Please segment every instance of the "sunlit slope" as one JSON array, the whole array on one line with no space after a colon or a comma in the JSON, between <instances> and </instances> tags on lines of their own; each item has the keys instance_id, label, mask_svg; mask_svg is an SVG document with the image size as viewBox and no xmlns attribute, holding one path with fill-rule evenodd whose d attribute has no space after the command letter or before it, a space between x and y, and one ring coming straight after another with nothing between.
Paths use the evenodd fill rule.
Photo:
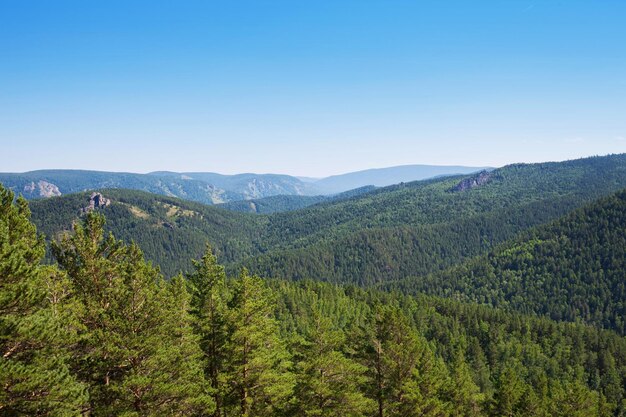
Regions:
<instances>
[{"instance_id":1,"label":"sunlit slope","mask_svg":"<svg viewBox=\"0 0 626 417\"><path fill-rule=\"evenodd\" d=\"M549 224L527 231L517 238L498 247L486 255L454 267L444 272L424 277L406 279L388 286L410 292L423 292L530 313L547 315L554 319L572 321L579 320L598 326L614 329L622 334L626 333L626 209L626 191L622 191L577 210Z\"/></svg>"},{"instance_id":2,"label":"sunlit slope","mask_svg":"<svg viewBox=\"0 0 626 417\"><path fill-rule=\"evenodd\" d=\"M169 272L188 265L187 259L200 253L205 240L214 245L230 269L246 265L255 272L292 279L306 277L342 282L372 283L414 275L424 275L486 252L495 245L513 237L519 232L554 219L588 202L626 187L626 154L557 163L511 165L493 171L486 176L454 177L394 185L342 200L321 203L299 210L269 215L249 215L143 193L116 191L104 192L114 203L102 210L109 219L109 227L120 237L137 240L145 249L147 256ZM52 235L60 229L67 228L88 195L57 198L33 203L34 219L47 234ZM167 203L200 213L196 216L168 214ZM134 213L128 205L136 206L150 215L146 218Z\"/></svg>"}]
</instances>

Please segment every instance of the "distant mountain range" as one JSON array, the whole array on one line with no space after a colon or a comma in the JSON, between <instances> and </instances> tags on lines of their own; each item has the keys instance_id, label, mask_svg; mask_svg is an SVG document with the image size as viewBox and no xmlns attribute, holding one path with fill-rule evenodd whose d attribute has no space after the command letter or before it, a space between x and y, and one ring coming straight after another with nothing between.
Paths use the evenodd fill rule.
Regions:
<instances>
[{"instance_id":1,"label":"distant mountain range","mask_svg":"<svg viewBox=\"0 0 626 417\"><path fill-rule=\"evenodd\" d=\"M106 188L119 188L139 190L161 195L173 196L189 200L211 204L244 199L244 194L222 189L206 182L192 179L184 179L171 176L161 176L145 174L73 170L41 170L17 174L0 174L0 182L14 191L28 199L36 199L63 195L78 192Z\"/></svg>"},{"instance_id":2,"label":"distant mountain range","mask_svg":"<svg viewBox=\"0 0 626 417\"><path fill-rule=\"evenodd\" d=\"M470 174L482 170L491 170L492 168L486 167L446 166L421 165L405 165L385 168L371 169L326 177L313 182L312 184L319 189L323 190L323 194L331 194L338 193L367 185L372 185L378 187L382 187L400 183L433 178L443 176Z\"/></svg>"},{"instance_id":3,"label":"distant mountain range","mask_svg":"<svg viewBox=\"0 0 626 417\"><path fill-rule=\"evenodd\" d=\"M278 196L327 196L366 186L383 186L441 176L472 173L484 169L475 167L446 166L409 165L355 172L318 179L275 174L260 174L246 173L234 175L227 175L205 172L172 172L162 171L146 174L77 170L41 170L22 173L0 173L0 182L28 199L44 198L91 190L107 188L120 188L144 191L209 204L216 204ZM324 199L305 199L292 203L298 206L305 206Z\"/></svg>"}]
</instances>

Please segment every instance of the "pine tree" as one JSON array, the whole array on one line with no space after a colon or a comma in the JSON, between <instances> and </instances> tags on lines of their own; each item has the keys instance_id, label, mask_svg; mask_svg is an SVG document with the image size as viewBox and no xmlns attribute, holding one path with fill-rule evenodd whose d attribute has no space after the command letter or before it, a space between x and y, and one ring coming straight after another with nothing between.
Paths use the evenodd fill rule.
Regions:
<instances>
[{"instance_id":1,"label":"pine tree","mask_svg":"<svg viewBox=\"0 0 626 417\"><path fill-rule=\"evenodd\" d=\"M292 396L295 379L290 369L292 365L287 351L280 337L277 323L274 317L275 303L271 292L260 278L251 275L244 269L233 285L233 296L229 306L229 340L228 349L229 357L226 366L227 373L225 379L230 389L228 397L228 406L236 415L244 417L261 416L272 416L286 408Z\"/></svg>"},{"instance_id":2,"label":"pine tree","mask_svg":"<svg viewBox=\"0 0 626 417\"><path fill-rule=\"evenodd\" d=\"M479 387L475 384L472 377L471 370L465 359L465 357L461 350L457 350L454 355L451 366L451 376L450 397L452 398L453 408L452 415L462 417L472 417L482 415L482 404L484 400L484 396L480 391Z\"/></svg>"},{"instance_id":3,"label":"pine tree","mask_svg":"<svg viewBox=\"0 0 626 417\"><path fill-rule=\"evenodd\" d=\"M598 416L604 407L599 407L599 403L601 399L598 393L586 386L582 379L582 369L577 369L571 377L571 380L561 381L555 381L552 387L552 403L551 415L558 417L593 417Z\"/></svg>"},{"instance_id":4,"label":"pine tree","mask_svg":"<svg viewBox=\"0 0 626 417\"><path fill-rule=\"evenodd\" d=\"M528 388L521 374L521 365L515 360L511 359L503 364L497 379L493 407L493 416L511 417L521 415L523 403L522 402L523 396Z\"/></svg>"},{"instance_id":5,"label":"pine tree","mask_svg":"<svg viewBox=\"0 0 626 417\"><path fill-rule=\"evenodd\" d=\"M450 382L446 366L442 359L437 357L426 344L418 354L416 367L412 372L412 377L402 384L398 404L399 416L408 416L440 417L449 416L451 411L451 405L446 397L447 387Z\"/></svg>"},{"instance_id":6,"label":"pine tree","mask_svg":"<svg viewBox=\"0 0 626 417\"><path fill-rule=\"evenodd\" d=\"M226 277L223 266L217 264L217 258L212 252L209 245L200 261L193 261L195 271L187 276L191 294L191 312L194 318L194 329L200 338L200 343L204 356L204 370L206 379L210 382L216 407L214 415L218 417L222 414L223 398L226 393L226 388L223 382L223 370L226 357L227 329Z\"/></svg>"},{"instance_id":7,"label":"pine tree","mask_svg":"<svg viewBox=\"0 0 626 417\"><path fill-rule=\"evenodd\" d=\"M160 386L155 387L156 394L154 399L157 404L162 393L170 397L170 408L168 415L190 416L200 412L204 415L215 408L215 402L211 395L213 390L209 381L204 378L204 355L200 347L199 338L193 331L193 316L189 313L191 297L187 289L187 282L182 275L178 275L168 283L160 281L165 297L163 305L165 310L162 332L171 339L171 343L163 344L160 349L158 359L155 363L156 369L171 369L173 373L159 372L159 380Z\"/></svg>"},{"instance_id":8,"label":"pine tree","mask_svg":"<svg viewBox=\"0 0 626 417\"><path fill-rule=\"evenodd\" d=\"M75 372L90 385L90 412L95 415L187 415L191 410L208 412L213 404L203 398L204 381L199 362L199 350L194 351L195 340L191 339L190 319L184 317L188 308L187 295L174 287L168 292L158 271L145 261L141 252L135 244L126 245L112 236L104 237L104 217L90 212L81 223L75 226L73 235L64 237L61 243L52 247L59 263L67 271L73 286L73 295L82 306L77 318L83 328L73 354Z\"/></svg>"},{"instance_id":9,"label":"pine tree","mask_svg":"<svg viewBox=\"0 0 626 417\"><path fill-rule=\"evenodd\" d=\"M61 285L62 275L54 268L40 265L45 251L43 239L37 235L35 227L29 220L30 214L26 201L20 197L14 205L14 194L0 185L0 415L61 416L79 415L83 405L87 399L85 387L77 381L69 371L67 364L67 352L63 346L63 334L60 320L62 316L56 312L62 297L53 298L46 288Z\"/></svg>"},{"instance_id":10,"label":"pine tree","mask_svg":"<svg viewBox=\"0 0 626 417\"><path fill-rule=\"evenodd\" d=\"M449 383L449 376L443 362L436 357L424 339L418 336L405 317L397 308L387 307L378 307L374 321L374 333L370 355L369 366L373 375L372 379L374 382L373 395L378 401L378 417L423 416L437 416L448 415L450 406L444 399L445 389Z\"/></svg>"},{"instance_id":11,"label":"pine tree","mask_svg":"<svg viewBox=\"0 0 626 417\"><path fill-rule=\"evenodd\" d=\"M535 373L534 377L530 379L522 396L519 414L523 416L536 417L548 417L551 415L548 409L549 399L549 391L547 375L543 369L537 369Z\"/></svg>"},{"instance_id":12,"label":"pine tree","mask_svg":"<svg viewBox=\"0 0 626 417\"><path fill-rule=\"evenodd\" d=\"M297 388L300 414L308 416L340 416L357 417L368 415L374 409L375 403L363 395L360 389L364 384L366 380L365 374L366 368L348 357L342 352L342 348L345 343L345 336L343 332L333 328L331 321L327 317L323 317L318 307L314 305L312 314L313 322L301 353L303 359L298 365L298 384Z\"/></svg>"}]
</instances>

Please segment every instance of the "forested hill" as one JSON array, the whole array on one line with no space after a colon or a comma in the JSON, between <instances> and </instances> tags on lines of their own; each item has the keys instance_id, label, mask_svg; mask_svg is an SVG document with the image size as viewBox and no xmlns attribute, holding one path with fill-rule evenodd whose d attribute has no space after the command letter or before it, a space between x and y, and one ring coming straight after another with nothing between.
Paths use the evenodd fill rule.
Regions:
<instances>
[{"instance_id":1,"label":"forested hill","mask_svg":"<svg viewBox=\"0 0 626 417\"><path fill-rule=\"evenodd\" d=\"M530 313L545 315L557 320L580 321L626 333L626 191L622 191L575 211L552 223L528 231L518 238L499 247L488 254L441 273L419 278L407 279L398 284L389 286L412 292L423 292Z\"/></svg>"},{"instance_id":2,"label":"forested hill","mask_svg":"<svg viewBox=\"0 0 626 417\"><path fill-rule=\"evenodd\" d=\"M365 186L337 194L325 196L323 195L314 196L294 195L280 195L267 197L259 199L242 200L218 204L219 207L234 211L249 213L264 214L269 214L281 212L292 211L305 208L323 202L332 202L349 199L356 196L367 193L376 189L374 186Z\"/></svg>"},{"instance_id":3,"label":"forested hill","mask_svg":"<svg viewBox=\"0 0 626 417\"><path fill-rule=\"evenodd\" d=\"M244 262L250 269L264 275L294 279L310 277L332 281L368 284L409 276L424 275L485 252L492 247L513 237L521 231L555 219L588 202L626 187L626 154L554 163L512 165L479 175L438 179L397 185L380 189L353 199L332 203L323 203L302 210L269 216L262 242L268 249L264 254Z\"/></svg>"},{"instance_id":4,"label":"forested hill","mask_svg":"<svg viewBox=\"0 0 626 417\"><path fill-rule=\"evenodd\" d=\"M228 265L236 270L241 264L265 276L294 279L309 278L366 284L430 273L483 253L527 229L552 220L594 199L608 195L626 187L626 154L555 163L510 165L485 174L429 180L386 187L345 200L321 203L298 211L254 216L235 213L169 198L125 191L107 191L114 203L102 211L109 220L108 227L123 239L134 239L142 245L148 258L158 263L167 274L190 266L187 260L201 253L205 241L209 241ZM53 237L60 229L68 229L88 195L63 197L32 203L33 219L46 234ZM167 204L200 213L196 216L166 209Z\"/></svg>"},{"instance_id":5,"label":"forested hill","mask_svg":"<svg viewBox=\"0 0 626 417\"><path fill-rule=\"evenodd\" d=\"M169 196L173 196L209 204L243 199L244 195L239 192L228 191L199 180L170 176L161 176L130 173L124 173L78 170L41 170L22 173L0 173L0 182L12 190L28 199L46 198L80 192L87 190L107 188L119 188L139 190Z\"/></svg>"},{"instance_id":6,"label":"forested hill","mask_svg":"<svg viewBox=\"0 0 626 417\"><path fill-rule=\"evenodd\" d=\"M287 211L297 210L328 200L325 196L278 195L260 199L242 200L219 204L218 206L225 209L238 212L260 214L269 214Z\"/></svg>"},{"instance_id":7,"label":"forested hill","mask_svg":"<svg viewBox=\"0 0 626 417\"><path fill-rule=\"evenodd\" d=\"M201 255L208 241L212 243L224 259L229 262L257 254L258 249L254 242L258 242L264 225L267 221L266 217L228 211L223 209L179 199L139 191L118 189L106 189L101 191L102 196L111 202L108 206L95 209L106 216L106 229L127 242L134 241L141 245L148 259L159 265L166 276L172 276L182 269L187 269L191 266L190 259ZM52 239L58 239L61 233L70 231L74 222L83 215L82 210L89 204L91 191L30 202L33 222L38 225L38 230Z\"/></svg>"},{"instance_id":8,"label":"forested hill","mask_svg":"<svg viewBox=\"0 0 626 417\"><path fill-rule=\"evenodd\" d=\"M263 280L244 271L228 277L211 252L207 250L188 273L166 281L143 257L138 245L128 245L104 233L101 213L88 212L62 240L53 246L54 264L41 264L45 248L29 218L28 204L0 187L0 380L0 414L38 416L181 416L208 415L251 416L450 417L552 416L563 417L620 417L625 413L626 339L613 332L579 324L564 323L426 296L412 296L310 281ZM111 208L103 198L97 202ZM189 209L166 207L178 211Z\"/></svg>"}]
</instances>

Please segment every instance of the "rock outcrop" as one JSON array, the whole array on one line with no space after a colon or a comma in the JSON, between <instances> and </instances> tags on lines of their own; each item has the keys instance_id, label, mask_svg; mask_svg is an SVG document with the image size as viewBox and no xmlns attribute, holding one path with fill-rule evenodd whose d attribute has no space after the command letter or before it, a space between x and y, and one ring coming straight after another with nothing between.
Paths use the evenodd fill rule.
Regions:
<instances>
[{"instance_id":1,"label":"rock outcrop","mask_svg":"<svg viewBox=\"0 0 626 417\"><path fill-rule=\"evenodd\" d=\"M39 180L37 183L33 182L24 186L23 190L25 195L29 195L37 197L44 197L44 198L56 196L61 196L61 193L59 189L55 184L48 182L44 180Z\"/></svg>"},{"instance_id":2,"label":"rock outcrop","mask_svg":"<svg viewBox=\"0 0 626 417\"><path fill-rule=\"evenodd\" d=\"M87 213L92 211L96 209L101 209L110 205L111 204L111 200L104 197L101 193L93 192L89 200L89 204L81 209L81 213Z\"/></svg>"},{"instance_id":3,"label":"rock outcrop","mask_svg":"<svg viewBox=\"0 0 626 417\"><path fill-rule=\"evenodd\" d=\"M472 177L464 179L457 184L452 190L452 191L456 192L465 191L481 186L487 183L491 180L492 174L487 171L482 171Z\"/></svg>"}]
</instances>

